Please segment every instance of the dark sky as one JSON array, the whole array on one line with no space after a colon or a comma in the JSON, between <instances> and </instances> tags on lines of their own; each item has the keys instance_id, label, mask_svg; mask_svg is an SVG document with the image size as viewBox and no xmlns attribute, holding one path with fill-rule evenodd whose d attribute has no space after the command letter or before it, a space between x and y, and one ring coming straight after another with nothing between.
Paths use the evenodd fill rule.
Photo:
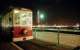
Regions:
<instances>
[{"instance_id":1,"label":"dark sky","mask_svg":"<svg viewBox=\"0 0 80 50\"><path fill-rule=\"evenodd\" d=\"M36 24L36 11L37 9L41 9L46 12L47 16L46 14L47 19L46 20L48 24L67 24L72 25L73 24L80 23L80 14L79 16L80 12L80 1L76 0L5 0L7 1L3 0L2 1L0 0L0 13L3 13L10 5L24 7L32 9L34 13L33 12L34 16L34 24ZM45 21L44 23L46 23Z\"/></svg>"}]
</instances>

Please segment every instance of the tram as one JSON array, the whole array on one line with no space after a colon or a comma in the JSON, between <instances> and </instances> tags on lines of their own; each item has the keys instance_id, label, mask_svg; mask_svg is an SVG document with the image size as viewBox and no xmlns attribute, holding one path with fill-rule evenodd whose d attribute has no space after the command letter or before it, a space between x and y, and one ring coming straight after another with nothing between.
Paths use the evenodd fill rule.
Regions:
<instances>
[{"instance_id":1,"label":"tram","mask_svg":"<svg viewBox=\"0 0 80 50\"><path fill-rule=\"evenodd\" d=\"M2 21L2 27L4 31L4 32L8 32L5 34L9 34L12 35L12 41L16 42L17 41L21 41L33 39L32 32L32 10L24 8L14 8L12 9L7 13L3 16Z\"/></svg>"}]
</instances>

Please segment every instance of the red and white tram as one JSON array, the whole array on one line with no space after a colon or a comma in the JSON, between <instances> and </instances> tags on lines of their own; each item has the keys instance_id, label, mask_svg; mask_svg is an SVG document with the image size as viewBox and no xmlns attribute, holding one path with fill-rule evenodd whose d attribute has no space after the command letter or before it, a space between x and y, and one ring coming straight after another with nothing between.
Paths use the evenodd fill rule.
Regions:
<instances>
[{"instance_id":1,"label":"red and white tram","mask_svg":"<svg viewBox=\"0 0 80 50\"><path fill-rule=\"evenodd\" d=\"M32 10L24 8L14 8L6 14L4 16L2 20L2 27L6 29L6 30L11 31L7 29L5 28L12 28L10 27L14 28L11 30L13 32L10 34L13 34L12 40L15 42L17 41L21 41L33 39L32 32Z\"/></svg>"}]
</instances>

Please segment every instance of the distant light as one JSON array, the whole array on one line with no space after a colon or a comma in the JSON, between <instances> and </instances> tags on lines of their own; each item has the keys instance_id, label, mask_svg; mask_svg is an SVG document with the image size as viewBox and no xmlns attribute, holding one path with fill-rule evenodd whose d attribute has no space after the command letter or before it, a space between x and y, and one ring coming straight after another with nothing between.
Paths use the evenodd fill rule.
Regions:
<instances>
[{"instance_id":1,"label":"distant light","mask_svg":"<svg viewBox=\"0 0 80 50\"><path fill-rule=\"evenodd\" d=\"M57 26L55 27L61 28L63 26Z\"/></svg>"},{"instance_id":2,"label":"distant light","mask_svg":"<svg viewBox=\"0 0 80 50\"><path fill-rule=\"evenodd\" d=\"M79 27L79 24L77 22L76 27Z\"/></svg>"},{"instance_id":3,"label":"distant light","mask_svg":"<svg viewBox=\"0 0 80 50\"><path fill-rule=\"evenodd\" d=\"M14 10L14 13L19 13L19 11L18 10Z\"/></svg>"}]
</instances>

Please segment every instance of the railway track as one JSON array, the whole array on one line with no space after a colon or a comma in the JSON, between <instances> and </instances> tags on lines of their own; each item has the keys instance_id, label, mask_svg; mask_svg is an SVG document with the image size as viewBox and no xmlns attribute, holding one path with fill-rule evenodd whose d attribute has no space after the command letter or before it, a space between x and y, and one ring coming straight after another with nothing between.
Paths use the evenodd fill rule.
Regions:
<instances>
[{"instance_id":1,"label":"railway track","mask_svg":"<svg viewBox=\"0 0 80 50\"><path fill-rule=\"evenodd\" d=\"M11 42L0 42L0 50L23 50L21 48L17 47L16 47L15 43Z\"/></svg>"},{"instance_id":2,"label":"railway track","mask_svg":"<svg viewBox=\"0 0 80 50\"><path fill-rule=\"evenodd\" d=\"M53 49L45 47L46 46L41 46L31 42L32 41L26 41L22 42L18 42L14 43L16 44L25 50L53 50Z\"/></svg>"}]
</instances>

